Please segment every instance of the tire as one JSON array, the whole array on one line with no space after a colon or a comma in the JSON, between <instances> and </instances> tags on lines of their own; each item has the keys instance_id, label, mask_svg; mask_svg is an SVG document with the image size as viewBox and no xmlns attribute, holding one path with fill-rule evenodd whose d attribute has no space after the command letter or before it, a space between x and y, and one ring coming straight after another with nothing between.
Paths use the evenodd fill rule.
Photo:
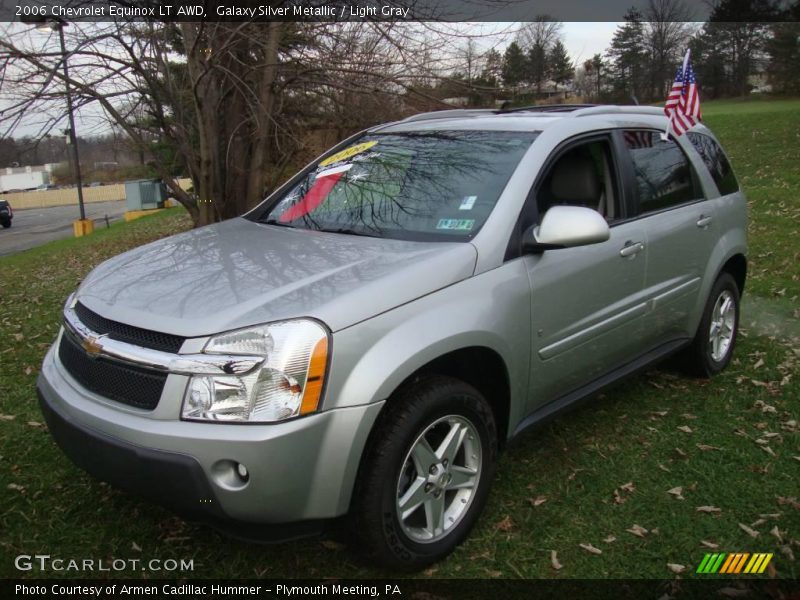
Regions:
<instances>
[{"instance_id":1,"label":"tire","mask_svg":"<svg viewBox=\"0 0 800 600\"><path fill-rule=\"evenodd\" d=\"M738 332L740 307L740 292L734 279L729 273L723 272L717 279L709 295L694 340L684 353L684 364L688 373L702 377L710 377L722 371L729 363L732 357ZM724 315L719 312L724 310Z\"/></svg>"},{"instance_id":2,"label":"tire","mask_svg":"<svg viewBox=\"0 0 800 600\"><path fill-rule=\"evenodd\" d=\"M11 220L3 220L0 224L2 224L2 227L5 228L10 228L11 226Z\"/></svg>"},{"instance_id":3,"label":"tire","mask_svg":"<svg viewBox=\"0 0 800 600\"><path fill-rule=\"evenodd\" d=\"M400 390L390 399L372 433L360 469L349 517L356 547L369 561L396 570L412 571L421 569L447 556L466 538L485 506L496 464L497 452L497 434L492 410L480 393L470 385L449 377L435 375L422 378ZM443 443L448 436L462 441L449 445ZM406 502L404 519L400 515L400 502ZM441 527L431 519L435 516Z\"/></svg>"}]
</instances>

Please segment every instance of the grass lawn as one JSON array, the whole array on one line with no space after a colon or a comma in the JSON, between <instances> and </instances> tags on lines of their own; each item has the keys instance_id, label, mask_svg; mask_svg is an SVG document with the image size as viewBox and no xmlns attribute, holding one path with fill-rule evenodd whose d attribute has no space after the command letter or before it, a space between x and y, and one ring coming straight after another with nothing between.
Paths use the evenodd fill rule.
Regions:
<instances>
[{"instance_id":1,"label":"grass lawn","mask_svg":"<svg viewBox=\"0 0 800 600\"><path fill-rule=\"evenodd\" d=\"M448 559L418 576L423 577L514 578L672 578L682 564L687 570L680 577L692 577L705 552L775 552L769 575L794 579L800 573L794 555L800 556L800 379L797 366L800 361L800 101L705 103L706 123L718 134L727 150L751 204L750 271L743 312L743 325L735 360L725 373L711 381L687 379L666 365L610 389L602 397L515 442L503 456L487 510L468 541ZM361 577L390 575L365 566L333 539L316 539L274 546L257 546L231 540L204 526L184 522L167 511L118 492L85 476L63 456L48 436L36 404L34 383L43 355L56 334L62 302L92 266L120 251L190 226L185 215L175 211L120 225L85 239L60 241L0 261L0 577L18 576L11 559L18 554L47 554L78 558L195 558L196 571L181 577ZM117 575L140 576L136 571Z\"/></svg>"}]
</instances>

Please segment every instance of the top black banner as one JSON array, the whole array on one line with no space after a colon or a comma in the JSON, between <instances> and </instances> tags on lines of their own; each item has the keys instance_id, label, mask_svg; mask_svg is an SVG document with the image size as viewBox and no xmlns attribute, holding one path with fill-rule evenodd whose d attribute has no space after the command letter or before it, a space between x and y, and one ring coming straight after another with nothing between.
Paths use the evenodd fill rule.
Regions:
<instances>
[{"instance_id":1,"label":"top black banner","mask_svg":"<svg viewBox=\"0 0 800 600\"><path fill-rule=\"evenodd\" d=\"M133 20L171 21L248 22L293 21L353 22L366 21L519 22L532 21L545 15L548 20L569 22L582 21L622 21L625 13L631 8L637 8L645 15L651 0L321 0L13 0L0 0L0 21L31 21L49 19L77 22ZM725 21L756 21L760 22L800 20L800 0L775 0L769 5L751 0L717 0L732 5L725 15ZM710 3L676 0L676 4L683 4L687 11L676 11L671 19L665 12L665 21L707 21L711 12Z\"/></svg>"}]
</instances>

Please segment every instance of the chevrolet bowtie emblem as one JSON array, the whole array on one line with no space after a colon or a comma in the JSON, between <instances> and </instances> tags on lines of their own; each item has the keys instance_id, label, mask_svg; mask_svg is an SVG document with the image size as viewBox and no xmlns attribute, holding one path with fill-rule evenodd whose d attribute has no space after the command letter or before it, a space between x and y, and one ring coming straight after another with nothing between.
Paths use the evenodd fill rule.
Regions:
<instances>
[{"instance_id":1,"label":"chevrolet bowtie emblem","mask_svg":"<svg viewBox=\"0 0 800 600\"><path fill-rule=\"evenodd\" d=\"M81 344L83 348L89 355L94 356L99 355L103 348L103 347L98 338L90 337L82 339Z\"/></svg>"}]
</instances>

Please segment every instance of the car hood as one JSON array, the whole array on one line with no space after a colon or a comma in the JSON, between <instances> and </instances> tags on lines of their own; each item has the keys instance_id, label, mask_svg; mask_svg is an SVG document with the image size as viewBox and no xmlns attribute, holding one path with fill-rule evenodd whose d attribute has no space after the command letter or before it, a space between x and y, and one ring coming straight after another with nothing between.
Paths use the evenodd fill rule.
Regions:
<instances>
[{"instance_id":1,"label":"car hood","mask_svg":"<svg viewBox=\"0 0 800 600\"><path fill-rule=\"evenodd\" d=\"M318 318L335 331L472 276L478 252L470 243L423 243L300 230L267 225L238 218L159 240L112 258L96 268L81 285L76 296L81 303L106 318L145 328L187 337L201 336L261 323L304 316Z\"/></svg>"}]
</instances>

